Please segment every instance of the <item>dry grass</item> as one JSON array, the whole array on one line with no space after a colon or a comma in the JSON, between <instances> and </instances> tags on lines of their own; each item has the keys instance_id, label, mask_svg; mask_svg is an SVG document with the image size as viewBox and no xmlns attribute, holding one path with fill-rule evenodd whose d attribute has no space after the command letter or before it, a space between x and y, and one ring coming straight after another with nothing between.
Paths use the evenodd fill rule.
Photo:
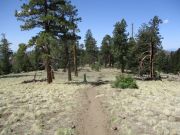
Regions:
<instances>
[{"instance_id":1,"label":"dry grass","mask_svg":"<svg viewBox=\"0 0 180 135\"><path fill-rule=\"evenodd\" d=\"M0 79L0 135L12 135L16 134L20 135L27 134L32 135L32 134L36 135L43 134L53 134L58 132L59 128L70 129L74 121L76 115L76 111L79 105L77 100L79 96L79 89L83 89L86 85L71 85L65 84L59 79L65 77L65 73L60 72L56 76L56 81L49 85L45 82L32 83L24 84L20 83L26 80L30 80L33 78L34 72L26 73L14 75L12 74ZM38 78L40 79L45 77L45 72L40 73L39 71L37 79Z\"/></svg>"},{"instance_id":2,"label":"dry grass","mask_svg":"<svg viewBox=\"0 0 180 135\"><path fill-rule=\"evenodd\" d=\"M24 135L22 134L31 135L54 135L52 134L60 135L64 132L69 133L73 132L71 127L77 118L77 114L83 103L79 102L80 98L82 97L81 92L90 86L88 85L80 84L76 85L76 83L66 84L67 80L67 73L59 71L55 74L56 79L53 83L49 85L45 82L41 82L25 84L20 83L25 80L29 80L33 79L34 72L18 74L16 75L12 74L0 79L0 135ZM171 135L180 134L180 81L172 81L164 80L162 81L136 81L140 89L124 89L126 90L112 88L110 83L101 85L96 87L99 92L98 98L102 99L102 103L110 118L112 126L118 128L118 134L125 135ZM112 81L120 74L119 70L111 69L103 69L99 72L92 71L88 68L87 68L80 71L79 77L73 77L73 82L83 82L83 74L86 73L88 82L96 82L97 80L108 81ZM45 78L45 72L38 72L37 79Z\"/></svg>"},{"instance_id":3,"label":"dry grass","mask_svg":"<svg viewBox=\"0 0 180 135\"><path fill-rule=\"evenodd\" d=\"M111 122L113 127L118 127L119 134L124 135L179 135L180 133L180 81L172 81L164 80L162 81L137 81L139 89L125 89L127 90L119 89L113 89L110 84L99 86L99 93L104 95L102 98L102 102L105 109L111 117Z\"/></svg>"}]
</instances>

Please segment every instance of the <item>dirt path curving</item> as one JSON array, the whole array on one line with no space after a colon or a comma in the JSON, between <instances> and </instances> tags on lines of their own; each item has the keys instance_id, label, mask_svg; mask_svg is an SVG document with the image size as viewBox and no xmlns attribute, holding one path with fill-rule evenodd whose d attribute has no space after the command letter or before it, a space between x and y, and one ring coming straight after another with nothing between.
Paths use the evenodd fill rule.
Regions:
<instances>
[{"instance_id":1,"label":"dirt path curving","mask_svg":"<svg viewBox=\"0 0 180 135\"><path fill-rule=\"evenodd\" d=\"M91 87L86 90L85 91L86 98L83 98L87 100L81 102L87 102L85 109L85 110L86 111L82 110L82 114L79 123L78 123L80 128L79 129L78 135L112 135L108 121L108 118L105 113L104 113L100 103L99 98L102 95L98 95L97 92L96 87Z\"/></svg>"}]
</instances>

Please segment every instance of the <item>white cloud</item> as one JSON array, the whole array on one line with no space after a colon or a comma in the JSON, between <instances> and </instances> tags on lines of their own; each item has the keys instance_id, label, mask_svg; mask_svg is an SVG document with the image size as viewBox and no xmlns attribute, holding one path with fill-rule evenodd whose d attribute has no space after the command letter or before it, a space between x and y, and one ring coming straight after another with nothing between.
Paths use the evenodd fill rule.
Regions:
<instances>
[{"instance_id":1,"label":"white cloud","mask_svg":"<svg viewBox=\"0 0 180 135\"><path fill-rule=\"evenodd\" d=\"M169 22L168 18L167 20L166 18L163 22L164 24L168 24Z\"/></svg>"}]
</instances>

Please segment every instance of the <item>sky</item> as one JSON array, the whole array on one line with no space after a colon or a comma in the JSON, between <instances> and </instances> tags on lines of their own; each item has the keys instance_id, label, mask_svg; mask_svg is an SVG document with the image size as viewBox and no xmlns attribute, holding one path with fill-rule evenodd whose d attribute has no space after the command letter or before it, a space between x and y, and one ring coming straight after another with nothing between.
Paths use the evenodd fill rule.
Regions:
<instances>
[{"instance_id":1,"label":"sky","mask_svg":"<svg viewBox=\"0 0 180 135\"><path fill-rule=\"evenodd\" d=\"M94 37L97 41L97 45L100 46L103 38L106 34L112 35L115 23L119 21L124 18L128 25L127 32L131 33L131 26L133 22L134 26L134 36L140 27L144 23L148 23L150 19L151 19L156 15L160 17L163 21L163 24L160 25L160 33L163 37L162 41L162 45L165 50L175 50L180 48L180 0L71 0L73 5L77 6L79 17L83 18L81 23L80 21L79 25L80 32L77 34L81 36L80 43L84 43L85 32L90 28ZM28 31L21 31L20 26L21 22L17 21L16 17L14 15L16 9L19 10L23 2L19 0L0 0L0 33L5 33L7 38L11 44L10 48L11 47L13 51L17 51L19 43L27 43L31 37L36 35L39 31L39 29L36 29Z\"/></svg>"}]
</instances>

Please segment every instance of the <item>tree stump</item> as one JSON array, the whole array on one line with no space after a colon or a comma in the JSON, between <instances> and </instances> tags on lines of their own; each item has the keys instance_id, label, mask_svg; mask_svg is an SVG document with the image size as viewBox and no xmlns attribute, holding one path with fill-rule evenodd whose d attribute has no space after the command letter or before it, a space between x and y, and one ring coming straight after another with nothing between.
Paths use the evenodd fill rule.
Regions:
<instances>
[{"instance_id":1,"label":"tree stump","mask_svg":"<svg viewBox=\"0 0 180 135\"><path fill-rule=\"evenodd\" d=\"M83 82L86 83L87 83L86 74L84 74L84 78Z\"/></svg>"}]
</instances>

